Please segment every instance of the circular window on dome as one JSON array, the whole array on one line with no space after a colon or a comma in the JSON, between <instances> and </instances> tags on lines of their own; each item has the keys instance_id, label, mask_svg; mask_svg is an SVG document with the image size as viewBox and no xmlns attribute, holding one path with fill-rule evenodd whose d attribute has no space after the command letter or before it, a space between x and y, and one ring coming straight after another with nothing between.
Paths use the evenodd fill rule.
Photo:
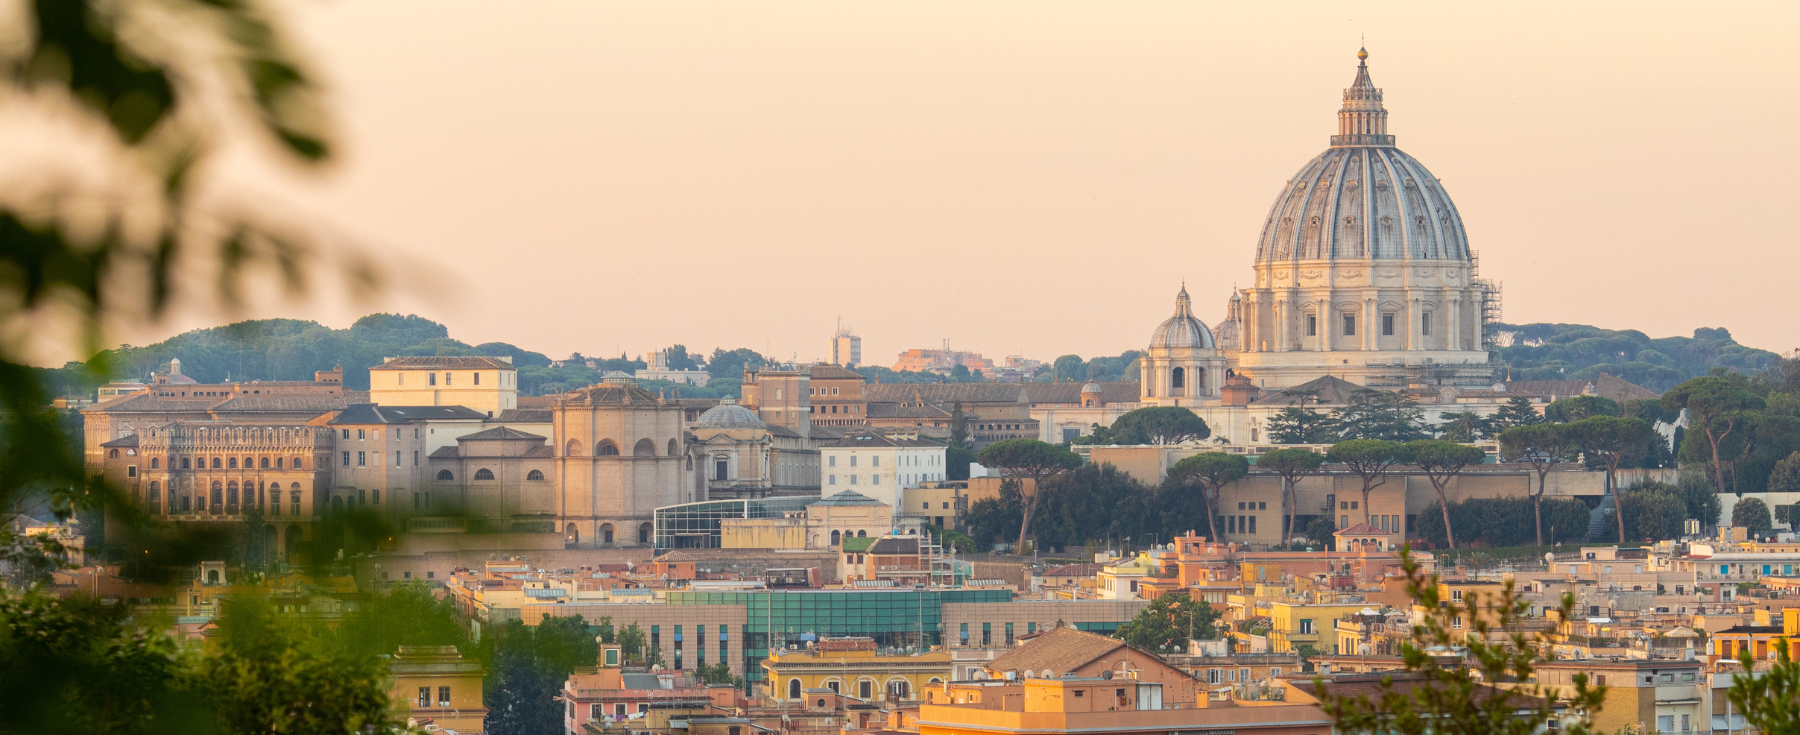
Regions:
<instances>
[{"instance_id":1,"label":"circular window on dome","mask_svg":"<svg viewBox=\"0 0 1800 735\"><path fill-rule=\"evenodd\" d=\"M1345 224L1354 225L1356 220L1354 216L1347 216L1344 220Z\"/></svg>"}]
</instances>

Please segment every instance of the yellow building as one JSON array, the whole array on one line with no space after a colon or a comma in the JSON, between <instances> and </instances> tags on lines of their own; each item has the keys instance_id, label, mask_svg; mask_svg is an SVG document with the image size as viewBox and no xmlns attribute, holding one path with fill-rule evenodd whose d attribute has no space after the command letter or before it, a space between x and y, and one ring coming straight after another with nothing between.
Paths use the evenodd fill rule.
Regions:
<instances>
[{"instance_id":1,"label":"yellow building","mask_svg":"<svg viewBox=\"0 0 1800 735\"><path fill-rule=\"evenodd\" d=\"M386 357L383 363L370 368L370 403L387 406L463 406L483 413L491 419L505 410L517 408L517 371L510 356L494 357L464 357L418 356L414 357Z\"/></svg>"},{"instance_id":2,"label":"yellow building","mask_svg":"<svg viewBox=\"0 0 1800 735\"><path fill-rule=\"evenodd\" d=\"M945 650L913 654L881 654L871 638L826 638L810 649L774 652L763 664L768 685L766 698L774 705L798 704L804 701L806 690L827 690L866 701L885 700L920 702L927 687L938 686L951 679L951 654Z\"/></svg>"},{"instance_id":3,"label":"yellow building","mask_svg":"<svg viewBox=\"0 0 1800 735\"><path fill-rule=\"evenodd\" d=\"M463 659L455 646L401 646L388 664L394 679L391 695L397 713L403 713L411 728L428 724L466 734L482 733L487 711L482 697L484 671L479 664Z\"/></svg>"},{"instance_id":4,"label":"yellow building","mask_svg":"<svg viewBox=\"0 0 1800 735\"><path fill-rule=\"evenodd\" d=\"M1358 613L1367 606L1367 602L1311 604L1284 602L1275 602L1270 605L1271 614L1270 650L1282 654L1306 644L1323 653L1334 652L1336 637L1333 627L1334 621L1344 616Z\"/></svg>"}]
</instances>

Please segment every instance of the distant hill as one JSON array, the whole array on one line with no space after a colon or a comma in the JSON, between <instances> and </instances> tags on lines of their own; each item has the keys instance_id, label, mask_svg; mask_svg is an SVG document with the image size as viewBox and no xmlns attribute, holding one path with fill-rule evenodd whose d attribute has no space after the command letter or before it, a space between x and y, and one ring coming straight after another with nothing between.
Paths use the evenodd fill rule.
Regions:
<instances>
[{"instance_id":1,"label":"distant hill","mask_svg":"<svg viewBox=\"0 0 1800 735\"><path fill-rule=\"evenodd\" d=\"M447 326L413 315L373 314L360 319L347 329L335 329L310 321L279 319L246 321L225 326L191 331L149 346L126 346L102 353L113 377L145 379L177 356L182 360L183 372L205 383L232 380L310 380L314 372L342 365L349 389L367 390L368 369L390 355L510 355L520 370L521 392L534 395L596 383L603 371L642 369L642 363L625 357L597 360L594 367L574 363L553 369L548 356L499 341L473 345L449 337ZM1659 392L1720 366L1748 374L1760 372L1781 358L1776 353L1739 345L1725 328L1698 328L1692 337L1651 338L1636 330L1611 330L1586 325L1537 323L1521 325L1495 324L1503 346L1497 349L1513 380L1589 379L1604 371ZM707 366L717 383L704 389L681 388L683 396L708 397L737 394L737 378L746 362L761 364L766 358L743 349L731 351L715 350ZM1083 362L1073 355L1056 360L1057 375L1067 371L1070 378L1109 379L1121 366L1129 373L1135 353ZM55 393L91 393L96 386L77 362L63 368L39 371ZM927 379L873 368L884 383ZM693 367L680 345L679 367Z\"/></svg>"},{"instance_id":2,"label":"distant hill","mask_svg":"<svg viewBox=\"0 0 1800 735\"><path fill-rule=\"evenodd\" d=\"M1591 379L1603 371L1661 393L1716 366L1747 374L1759 373L1780 359L1776 353L1740 345L1733 340L1727 328L1696 328L1693 337L1651 338L1637 330L1613 330L1585 325L1537 323L1521 325L1497 324L1493 326L1500 335L1498 353L1514 380Z\"/></svg>"},{"instance_id":3,"label":"distant hill","mask_svg":"<svg viewBox=\"0 0 1800 735\"><path fill-rule=\"evenodd\" d=\"M368 389L368 368L380 363L384 357L430 355L454 356L473 355L512 356L515 365L549 367L549 357L500 342L472 345L450 338L446 326L414 315L374 314L361 318L348 329L335 329L310 321L279 319L245 321L221 327L190 331L149 346L126 346L102 353L115 377L145 379L153 372L165 369L170 358L181 358L183 373L205 383L232 380L311 380L314 372L342 365L349 389Z\"/></svg>"}]
</instances>

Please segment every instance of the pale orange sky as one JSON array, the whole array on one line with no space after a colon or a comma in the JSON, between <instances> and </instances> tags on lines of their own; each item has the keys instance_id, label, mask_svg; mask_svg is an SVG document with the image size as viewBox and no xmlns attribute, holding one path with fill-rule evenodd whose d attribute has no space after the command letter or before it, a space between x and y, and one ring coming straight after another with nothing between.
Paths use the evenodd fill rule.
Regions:
<instances>
[{"instance_id":1,"label":"pale orange sky","mask_svg":"<svg viewBox=\"0 0 1800 735\"><path fill-rule=\"evenodd\" d=\"M1484 276L1504 281L1507 322L1562 321L1685 336L1698 326L1728 327L1740 342L1783 352L1798 345L1788 287L1800 268L1791 216L1800 166L1800 61L1789 36L1800 23L1800 4L1624 3L1389 4L1136 2L669 3L332 0L285 5L303 53L330 90L344 155L326 177L279 184L278 200L373 246L393 264L425 263L433 277L363 308L330 297L257 311L342 325L375 308L428 315L471 344L498 339L552 355L639 353L678 341L694 349L745 346L780 356L819 357L839 316L864 338L864 362L889 365L901 349L940 345L1041 359L1142 349L1184 277L1205 322L1217 322L1233 284L1247 284L1257 229L1286 179L1324 148L1363 33L1399 145L1441 178L1463 215ZM140 344L217 318L189 313L128 340ZM240 165L235 176L260 187L269 177Z\"/></svg>"}]
</instances>

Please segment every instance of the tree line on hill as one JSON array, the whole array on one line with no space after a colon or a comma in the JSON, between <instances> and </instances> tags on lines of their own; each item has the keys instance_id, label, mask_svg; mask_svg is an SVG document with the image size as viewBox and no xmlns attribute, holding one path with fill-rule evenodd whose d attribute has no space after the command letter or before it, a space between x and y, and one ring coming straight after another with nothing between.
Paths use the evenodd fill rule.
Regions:
<instances>
[{"instance_id":1,"label":"tree line on hill","mask_svg":"<svg viewBox=\"0 0 1800 735\"><path fill-rule=\"evenodd\" d=\"M1782 359L1774 352L1739 345L1724 328L1696 328L1692 337L1650 338L1637 330L1613 330L1577 324L1538 323L1521 325L1496 324L1492 326L1504 344L1494 349L1515 380L1592 380L1605 372L1661 393L1689 379L1709 374L1715 367L1748 374L1761 372Z\"/></svg>"}]
</instances>

